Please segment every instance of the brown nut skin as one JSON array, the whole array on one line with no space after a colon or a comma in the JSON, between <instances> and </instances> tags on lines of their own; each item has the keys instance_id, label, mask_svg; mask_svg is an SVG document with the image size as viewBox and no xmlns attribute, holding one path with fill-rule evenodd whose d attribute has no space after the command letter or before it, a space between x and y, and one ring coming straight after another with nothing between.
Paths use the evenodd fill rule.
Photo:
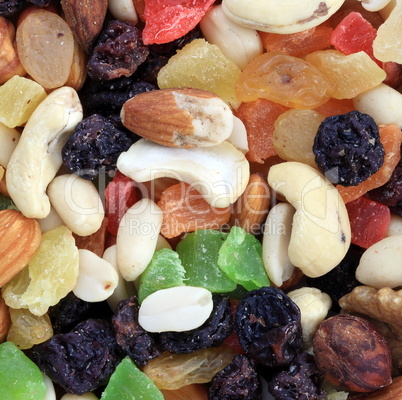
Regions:
<instances>
[{"instance_id":1,"label":"brown nut skin","mask_svg":"<svg viewBox=\"0 0 402 400\"><path fill-rule=\"evenodd\" d=\"M391 354L386 339L380 334L373 324L363 318L345 314L339 314L322 322L314 337L313 348L318 368L331 383L348 391L363 392L369 392L386 386L392 383L391 372L392 365Z\"/></svg>"}]
</instances>

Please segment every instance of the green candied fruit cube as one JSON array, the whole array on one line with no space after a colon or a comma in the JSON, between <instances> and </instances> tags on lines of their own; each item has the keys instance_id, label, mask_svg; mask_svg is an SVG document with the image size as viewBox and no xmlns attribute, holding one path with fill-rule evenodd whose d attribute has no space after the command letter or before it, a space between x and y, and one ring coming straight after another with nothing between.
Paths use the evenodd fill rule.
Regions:
<instances>
[{"instance_id":1,"label":"green candied fruit cube","mask_svg":"<svg viewBox=\"0 0 402 400\"><path fill-rule=\"evenodd\" d=\"M241 73L239 67L232 61L226 58L218 46L209 43L203 39L196 39L186 45L173 56L169 60L167 64L159 71L157 79L159 88L164 89L168 88L189 87L210 91L214 93L235 109L240 105L240 101L237 99L235 85Z\"/></svg>"},{"instance_id":2,"label":"green candied fruit cube","mask_svg":"<svg viewBox=\"0 0 402 400\"><path fill-rule=\"evenodd\" d=\"M141 276L138 294L138 299L140 304L148 296L157 290L166 289L172 287L184 285L185 272L178 254L174 251L170 249L162 249L155 252L149 264L142 274Z\"/></svg>"},{"instance_id":3,"label":"green candied fruit cube","mask_svg":"<svg viewBox=\"0 0 402 400\"><path fill-rule=\"evenodd\" d=\"M138 369L132 360L128 356L121 361L121 362L111 376L107 386L101 396L101 400L164 400L164 396L149 377Z\"/></svg>"},{"instance_id":4,"label":"green candied fruit cube","mask_svg":"<svg viewBox=\"0 0 402 400\"><path fill-rule=\"evenodd\" d=\"M12 342L5 342L0 345L0 400L44 400L46 393L46 386L43 375L37 366Z\"/></svg>"},{"instance_id":5,"label":"green candied fruit cube","mask_svg":"<svg viewBox=\"0 0 402 400\"><path fill-rule=\"evenodd\" d=\"M226 240L221 247L219 251L218 264L221 269L234 281L248 290L253 290L265 286L269 286L270 282L265 270L262 258L262 245L252 234L248 233L243 229L235 226L231 230Z\"/></svg>"},{"instance_id":6,"label":"green candied fruit cube","mask_svg":"<svg viewBox=\"0 0 402 400\"><path fill-rule=\"evenodd\" d=\"M218 265L219 250L229 234L211 229L202 229L186 235L184 239L178 243L176 250L186 271L186 284L207 289L213 293L224 293L231 292L236 289L237 285L233 280L229 278L226 274Z\"/></svg>"}]
</instances>

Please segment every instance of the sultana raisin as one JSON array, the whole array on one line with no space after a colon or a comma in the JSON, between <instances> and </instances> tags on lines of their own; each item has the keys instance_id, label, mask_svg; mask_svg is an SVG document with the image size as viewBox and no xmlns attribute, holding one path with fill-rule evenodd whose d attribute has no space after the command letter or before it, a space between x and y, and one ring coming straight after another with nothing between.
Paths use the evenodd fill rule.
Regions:
<instances>
[{"instance_id":1,"label":"sultana raisin","mask_svg":"<svg viewBox=\"0 0 402 400\"><path fill-rule=\"evenodd\" d=\"M112 319L117 343L120 345L127 354L138 366L142 366L146 365L148 361L156 357L160 354L158 349L157 349L153 335L142 328L138 322L138 312L139 306L137 298L134 296L130 298L119 302L115 313Z\"/></svg>"},{"instance_id":2,"label":"sultana raisin","mask_svg":"<svg viewBox=\"0 0 402 400\"><path fill-rule=\"evenodd\" d=\"M66 391L77 395L81 395L92 390L97 387L111 376L119 360L113 329L108 322L100 319L89 319L77 325L73 331L65 334L57 334L45 342L35 346L32 349L32 357L43 373L47 375L56 383L63 387Z\"/></svg>"},{"instance_id":3,"label":"sultana raisin","mask_svg":"<svg viewBox=\"0 0 402 400\"><path fill-rule=\"evenodd\" d=\"M344 186L355 186L364 181L380 169L383 163L385 154L383 146L381 143L377 125L371 116L355 111L326 118L320 125L314 140L313 151L315 155L315 161L318 167L321 171L333 184L340 184Z\"/></svg>"},{"instance_id":4,"label":"sultana raisin","mask_svg":"<svg viewBox=\"0 0 402 400\"><path fill-rule=\"evenodd\" d=\"M100 34L97 44L93 50L87 65L88 70L88 74L91 78L101 80L109 80L124 76L129 77L136 71L139 65L145 61L149 53L148 48L143 45L140 30L132 24L125 22L112 19Z\"/></svg>"},{"instance_id":5,"label":"sultana raisin","mask_svg":"<svg viewBox=\"0 0 402 400\"><path fill-rule=\"evenodd\" d=\"M77 125L72 136L71 136L62 149L62 158L64 163L70 171L88 180L92 180L101 172L108 172L116 170L116 162L120 154L128 149L132 143L131 139L122 131L118 129L106 118L98 114L93 114L82 121Z\"/></svg>"},{"instance_id":6,"label":"sultana raisin","mask_svg":"<svg viewBox=\"0 0 402 400\"><path fill-rule=\"evenodd\" d=\"M207 348L219 346L233 332L233 324L230 307L230 299L224 296L214 294L213 299L214 307L211 315L201 327L190 331L180 332L165 332L160 334L159 339L159 343L163 350L178 354L186 354Z\"/></svg>"},{"instance_id":7,"label":"sultana raisin","mask_svg":"<svg viewBox=\"0 0 402 400\"><path fill-rule=\"evenodd\" d=\"M259 289L251 291L242 298L237 307L235 317L235 329L239 337L239 341L241 346L247 355L262 366L275 367L288 365L293 359L298 354L302 351L303 342L302 338L301 317L300 311L296 304L280 289L273 287L263 287Z\"/></svg>"},{"instance_id":8,"label":"sultana raisin","mask_svg":"<svg viewBox=\"0 0 402 400\"><path fill-rule=\"evenodd\" d=\"M306 400L322 400L326 399L326 393L321 388L324 378L316 366L313 356L305 352L300 354L299 354L289 366L287 371L282 371L275 375L268 385L269 390L276 400L287 400L291 399Z\"/></svg>"},{"instance_id":9,"label":"sultana raisin","mask_svg":"<svg viewBox=\"0 0 402 400\"><path fill-rule=\"evenodd\" d=\"M262 387L256 369L254 362L244 355L237 355L222 371L218 372L212 380L209 387L208 400L257 400L262 399Z\"/></svg>"}]
</instances>

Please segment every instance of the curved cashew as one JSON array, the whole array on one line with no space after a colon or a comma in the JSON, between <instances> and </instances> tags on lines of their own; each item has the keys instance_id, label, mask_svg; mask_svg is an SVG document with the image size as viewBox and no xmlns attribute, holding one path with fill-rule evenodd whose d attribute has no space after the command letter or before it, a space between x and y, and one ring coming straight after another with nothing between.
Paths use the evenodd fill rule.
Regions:
<instances>
[{"instance_id":1,"label":"curved cashew","mask_svg":"<svg viewBox=\"0 0 402 400\"><path fill-rule=\"evenodd\" d=\"M117 162L117 167L121 172L137 182L144 182L163 177L171 177L193 185L203 196L208 203L215 207L222 208L227 207L232 203L245 191L249 178L249 165L244 155L227 141L218 145L209 147L187 149L166 147L141 138L130 147L128 151L121 154Z\"/></svg>"},{"instance_id":2,"label":"curved cashew","mask_svg":"<svg viewBox=\"0 0 402 400\"><path fill-rule=\"evenodd\" d=\"M6 174L7 190L18 208L26 217L35 218L44 218L50 213L50 203L46 191L47 186L54 177L62 164L61 150L77 124L81 121L83 116L81 103L75 90L69 87L62 87L52 92L40 103L31 116L24 129L19 142L9 161Z\"/></svg>"},{"instance_id":3,"label":"curved cashew","mask_svg":"<svg viewBox=\"0 0 402 400\"><path fill-rule=\"evenodd\" d=\"M338 191L320 172L310 166L296 162L286 162L272 166L268 175L268 182L273 189L282 195L297 209L293 219L293 227L288 250L290 262L302 270L304 274L310 277L316 277L321 276L333 269L343 259L350 245L351 233L348 215L345 205Z\"/></svg>"}]
</instances>

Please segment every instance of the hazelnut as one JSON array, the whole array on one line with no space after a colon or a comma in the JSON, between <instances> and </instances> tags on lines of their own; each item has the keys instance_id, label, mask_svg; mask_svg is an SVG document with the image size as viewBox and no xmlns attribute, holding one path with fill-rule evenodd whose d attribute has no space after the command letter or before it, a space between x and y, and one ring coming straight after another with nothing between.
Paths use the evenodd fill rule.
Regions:
<instances>
[{"instance_id":1,"label":"hazelnut","mask_svg":"<svg viewBox=\"0 0 402 400\"><path fill-rule=\"evenodd\" d=\"M369 392L388 385L392 383L391 372L392 363L390 350L386 341L373 324L363 318L345 314L339 314L322 322L314 337L313 348L318 368L331 383L348 391Z\"/></svg>"}]
</instances>

